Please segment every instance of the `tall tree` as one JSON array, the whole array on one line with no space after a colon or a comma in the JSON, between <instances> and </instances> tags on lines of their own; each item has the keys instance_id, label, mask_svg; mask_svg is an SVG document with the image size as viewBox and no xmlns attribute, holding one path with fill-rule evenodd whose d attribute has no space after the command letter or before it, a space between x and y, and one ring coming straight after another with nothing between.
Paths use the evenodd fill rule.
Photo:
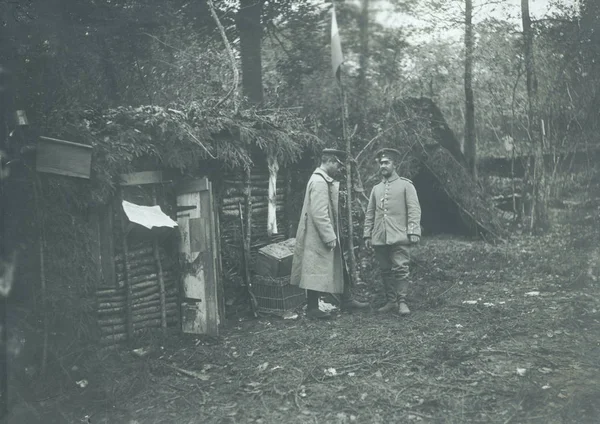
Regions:
<instances>
[{"instance_id":1,"label":"tall tree","mask_svg":"<svg viewBox=\"0 0 600 424\"><path fill-rule=\"evenodd\" d=\"M369 0L361 0L361 11L359 16L360 48L358 82L359 98L363 99L367 91L367 76L369 60Z\"/></svg>"},{"instance_id":2,"label":"tall tree","mask_svg":"<svg viewBox=\"0 0 600 424\"><path fill-rule=\"evenodd\" d=\"M240 50L242 66L242 87L244 95L254 104L259 104L263 102L262 67L261 52L261 45L263 30L261 23L261 17L263 5L263 0L240 0L240 6L237 15L236 23L240 37Z\"/></svg>"},{"instance_id":3,"label":"tall tree","mask_svg":"<svg viewBox=\"0 0 600 424\"><path fill-rule=\"evenodd\" d=\"M532 187L533 190L532 197L530 229L536 232L542 232L548 229L550 225L547 207L547 199L548 197L543 154L544 152L544 136L543 121L539 119L538 85L535 66L533 43L533 35L529 7L529 0L521 0L521 6L524 46L524 51L528 105L528 111L529 135L531 143L533 143L533 164Z\"/></svg>"},{"instance_id":4,"label":"tall tree","mask_svg":"<svg viewBox=\"0 0 600 424\"><path fill-rule=\"evenodd\" d=\"M465 100L465 142L464 147L468 168L473 178L477 179L477 162L475 124L475 106L474 95L472 85L473 67L474 40L472 19L473 15L473 7L472 0L465 0L465 61L464 78Z\"/></svg>"}]
</instances>

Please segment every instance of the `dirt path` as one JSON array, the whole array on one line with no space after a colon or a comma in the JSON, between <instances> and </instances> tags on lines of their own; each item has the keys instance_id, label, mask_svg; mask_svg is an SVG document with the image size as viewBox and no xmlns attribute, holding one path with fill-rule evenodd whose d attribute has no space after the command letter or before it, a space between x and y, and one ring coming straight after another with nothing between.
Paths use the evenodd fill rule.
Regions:
<instances>
[{"instance_id":1,"label":"dirt path","mask_svg":"<svg viewBox=\"0 0 600 424\"><path fill-rule=\"evenodd\" d=\"M101 354L83 370L90 378L86 389L77 388L56 401L32 406L43 419L50 410L59 422L122 423L380 423L411 422L434 423L600 423L600 286L587 271L599 239L598 204L573 211L559 210L562 223L545 238L520 237L511 243L497 246L484 243L446 238L428 239L416 254L411 299L412 315L407 319L370 313L342 314L330 322L268 319L232 321L219 341L173 335L157 343L150 354L141 359L128 352Z\"/></svg>"}]
</instances>

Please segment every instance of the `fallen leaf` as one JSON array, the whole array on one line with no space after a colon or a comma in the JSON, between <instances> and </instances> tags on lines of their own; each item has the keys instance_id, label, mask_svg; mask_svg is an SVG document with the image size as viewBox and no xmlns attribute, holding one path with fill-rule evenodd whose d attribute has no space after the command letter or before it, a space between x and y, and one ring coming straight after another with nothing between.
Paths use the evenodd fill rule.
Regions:
<instances>
[{"instance_id":1,"label":"fallen leaf","mask_svg":"<svg viewBox=\"0 0 600 424\"><path fill-rule=\"evenodd\" d=\"M542 385L542 390L546 390L551 388L552 387L548 385L544 385L543 387Z\"/></svg>"},{"instance_id":2,"label":"fallen leaf","mask_svg":"<svg viewBox=\"0 0 600 424\"><path fill-rule=\"evenodd\" d=\"M263 363L257 367L259 372L263 372L264 371L268 368L269 364L268 362L265 362Z\"/></svg>"},{"instance_id":3,"label":"fallen leaf","mask_svg":"<svg viewBox=\"0 0 600 424\"><path fill-rule=\"evenodd\" d=\"M374 377L380 378L384 377L383 376L382 372L379 369L374 375L376 376Z\"/></svg>"},{"instance_id":4,"label":"fallen leaf","mask_svg":"<svg viewBox=\"0 0 600 424\"><path fill-rule=\"evenodd\" d=\"M524 368L517 368L517 370L516 371L519 376L523 376L525 375L527 370Z\"/></svg>"},{"instance_id":5,"label":"fallen leaf","mask_svg":"<svg viewBox=\"0 0 600 424\"><path fill-rule=\"evenodd\" d=\"M547 374L553 371L551 368L543 367L539 369L539 373L540 372L544 374Z\"/></svg>"},{"instance_id":6,"label":"fallen leaf","mask_svg":"<svg viewBox=\"0 0 600 424\"><path fill-rule=\"evenodd\" d=\"M297 313L293 312L287 312L283 314L283 319L288 320L294 320L298 318L299 316Z\"/></svg>"},{"instance_id":7,"label":"fallen leaf","mask_svg":"<svg viewBox=\"0 0 600 424\"><path fill-rule=\"evenodd\" d=\"M540 292L538 291L531 291L524 294L527 296L539 296L540 294Z\"/></svg>"},{"instance_id":8,"label":"fallen leaf","mask_svg":"<svg viewBox=\"0 0 600 424\"><path fill-rule=\"evenodd\" d=\"M467 300L462 302L464 304L468 304L473 305L478 303L478 301L476 300Z\"/></svg>"},{"instance_id":9,"label":"fallen leaf","mask_svg":"<svg viewBox=\"0 0 600 424\"><path fill-rule=\"evenodd\" d=\"M337 374L337 372L335 368L328 368L324 370L325 375L331 377L338 375Z\"/></svg>"}]
</instances>

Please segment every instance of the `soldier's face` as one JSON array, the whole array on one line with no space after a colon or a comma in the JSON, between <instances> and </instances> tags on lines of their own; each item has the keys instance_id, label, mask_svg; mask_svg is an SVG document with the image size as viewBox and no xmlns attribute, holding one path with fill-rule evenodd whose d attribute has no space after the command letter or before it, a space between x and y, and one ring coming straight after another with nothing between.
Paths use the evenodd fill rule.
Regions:
<instances>
[{"instance_id":1,"label":"soldier's face","mask_svg":"<svg viewBox=\"0 0 600 424\"><path fill-rule=\"evenodd\" d=\"M379 166L380 174L384 177L390 177L393 172L394 167L393 162L388 158L384 157L379 160Z\"/></svg>"},{"instance_id":2,"label":"soldier's face","mask_svg":"<svg viewBox=\"0 0 600 424\"><path fill-rule=\"evenodd\" d=\"M343 170L345 169L343 164L339 159L335 158L332 162L328 162L327 172L329 176L337 180L339 180L343 175Z\"/></svg>"}]
</instances>

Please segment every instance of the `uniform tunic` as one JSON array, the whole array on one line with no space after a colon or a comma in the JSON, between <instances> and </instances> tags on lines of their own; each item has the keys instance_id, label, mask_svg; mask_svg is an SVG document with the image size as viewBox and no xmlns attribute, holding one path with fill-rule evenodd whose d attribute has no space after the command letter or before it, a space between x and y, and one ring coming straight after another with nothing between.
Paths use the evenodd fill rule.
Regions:
<instances>
[{"instance_id":1,"label":"uniform tunic","mask_svg":"<svg viewBox=\"0 0 600 424\"><path fill-rule=\"evenodd\" d=\"M373 246L379 246L400 244L409 245L409 235L421 235L420 221L421 217L421 211L417 193L411 181L400 177L394 172L388 179L384 179L372 189L366 214L364 228L364 238L370 238Z\"/></svg>"}]
</instances>

